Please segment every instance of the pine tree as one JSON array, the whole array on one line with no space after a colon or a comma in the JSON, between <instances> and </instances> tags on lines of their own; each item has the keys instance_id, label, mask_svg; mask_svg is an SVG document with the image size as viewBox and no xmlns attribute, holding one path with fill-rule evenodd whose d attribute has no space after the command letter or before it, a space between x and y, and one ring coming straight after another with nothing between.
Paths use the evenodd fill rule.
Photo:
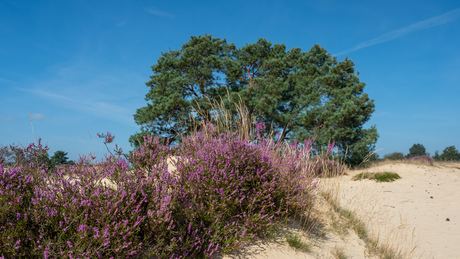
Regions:
<instances>
[{"instance_id":1,"label":"pine tree","mask_svg":"<svg viewBox=\"0 0 460 259\"><path fill-rule=\"evenodd\" d=\"M352 61L347 58L340 62L319 45L314 45L309 51L303 52L299 47L287 51L284 44L274 44L264 39L259 39L256 43L248 44L239 49L223 40L207 35L193 38L180 49L163 53L156 65L152 66L153 74L147 85L150 89L146 96L147 106L138 109L134 117L137 124L141 125L141 132L131 136L130 141L136 148L144 135L149 134L169 137L174 141L180 141L180 136L190 134L191 122L189 114L194 106L205 112L204 118L197 116L196 120L205 119L209 121L211 117L209 101L220 101L221 97L235 115L237 107L225 96L228 89L232 101L241 99L251 115L270 126L273 122L276 130L281 133L278 141L288 140L292 143L295 138L299 141L316 136L316 149L319 150L334 140L341 155L352 165L359 164L365 156L369 155L374 149L378 135L375 125L366 130L362 126L369 120L374 110L374 103L364 91L365 84L359 80ZM269 133L270 127L266 127L265 133Z\"/></svg>"},{"instance_id":2,"label":"pine tree","mask_svg":"<svg viewBox=\"0 0 460 259\"><path fill-rule=\"evenodd\" d=\"M449 146L444 149L443 152L439 157L440 160L445 161L460 161L460 155L459 151L454 147L456 146Z\"/></svg>"},{"instance_id":3,"label":"pine tree","mask_svg":"<svg viewBox=\"0 0 460 259\"><path fill-rule=\"evenodd\" d=\"M61 150L57 150L51 158L51 162L56 165L67 164L68 160L67 162L68 156L67 158L68 153Z\"/></svg>"},{"instance_id":4,"label":"pine tree","mask_svg":"<svg viewBox=\"0 0 460 259\"><path fill-rule=\"evenodd\" d=\"M412 158L411 157L427 155L427 153L425 147L421 144L415 144L409 149L409 153L405 156L408 158Z\"/></svg>"}]
</instances>

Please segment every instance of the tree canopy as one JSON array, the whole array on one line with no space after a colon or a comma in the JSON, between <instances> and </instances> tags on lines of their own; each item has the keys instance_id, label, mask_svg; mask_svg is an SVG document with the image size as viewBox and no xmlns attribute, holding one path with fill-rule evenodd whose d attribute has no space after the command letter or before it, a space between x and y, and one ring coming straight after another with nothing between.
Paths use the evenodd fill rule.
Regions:
<instances>
[{"instance_id":1,"label":"tree canopy","mask_svg":"<svg viewBox=\"0 0 460 259\"><path fill-rule=\"evenodd\" d=\"M460 152L454 147L456 146L449 146L444 149L442 154L440 156L437 150L434 157L432 157L436 160L443 161L460 161Z\"/></svg>"},{"instance_id":2,"label":"tree canopy","mask_svg":"<svg viewBox=\"0 0 460 259\"><path fill-rule=\"evenodd\" d=\"M56 165L67 164L73 164L74 162L72 160L68 161L68 156L67 158L68 153L61 150L57 150L51 158L51 162Z\"/></svg>"},{"instance_id":3,"label":"tree canopy","mask_svg":"<svg viewBox=\"0 0 460 259\"><path fill-rule=\"evenodd\" d=\"M427 155L427 153L425 148L422 144L416 143L418 144L414 144L409 150L409 152L406 156L407 158L411 158L411 157Z\"/></svg>"},{"instance_id":4,"label":"tree canopy","mask_svg":"<svg viewBox=\"0 0 460 259\"><path fill-rule=\"evenodd\" d=\"M384 156L384 159L393 160L403 160L404 158L404 154L400 152L394 152L389 154L388 154Z\"/></svg>"},{"instance_id":5,"label":"tree canopy","mask_svg":"<svg viewBox=\"0 0 460 259\"><path fill-rule=\"evenodd\" d=\"M211 106L208 99L212 102L222 99L235 115L236 107L230 100L241 100L248 110L249 115L260 121L272 126L281 133L277 141L287 140L292 143L295 138L299 141L316 136L315 148L319 149L334 140L339 152L349 164L357 164L374 149L378 134L375 126L366 129L362 126L369 120L374 110L374 103L364 91L365 83L360 82L352 61L347 58L340 62L319 45L315 45L308 51L303 51L299 48L287 50L285 44L273 44L265 39L237 48L232 44L210 35L193 37L178 50L171 50L162 54L152 69L153 73L146 85L150 88L146 96L147 106L139 108L134 116L135 122L141 126L141 131L131 136L129 141L136 148L147 133L180 142L180 135L187 136L192 128L192 121L189 116L197 107L204 112L205 118L196 115L194 120L211 119ZM271 127L267 127L264 133L269 133ZM226 98L227 90L230 98Z\"/></svg>"}]
</instances>

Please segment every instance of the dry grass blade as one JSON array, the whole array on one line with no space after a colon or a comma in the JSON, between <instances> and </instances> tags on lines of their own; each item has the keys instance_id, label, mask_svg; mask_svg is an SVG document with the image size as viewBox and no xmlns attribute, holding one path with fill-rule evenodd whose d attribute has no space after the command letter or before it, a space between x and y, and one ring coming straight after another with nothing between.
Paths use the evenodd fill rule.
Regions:
<instances>
[{"instance_id":1,"label":"dry grass blade","mask_svg":"<svg viewBox=\"0 0 460 259\"><path fill-rule=\"evenodd\" d=\"M239 103L233 102L230 94L227 88L227 98L230 107L226 107L225 103L220 96L220 104L216 101L212 101L206 96L211 107L211 111L202 110L198 102L196 101L197 107L191 107L197 114L205 118L209 118L208 114L215 115L209 119L211 120L207 122L217 126L218 133L231 133L237 130L241 140L249 139L249 142L253 142L257 136L256 129L251 125L258 120L255 116L251 114L245 106L240 96ZM189 114L190 121L193 121L193 134L196 134L199 130L198 124L193 116ZM233 115L231 109L231 105L236 106L236 116ZM273 123L271 126L271 132L267 138L271 139L273 135ZM205 131L206 136L209 133Z\"/></svg>"}]
</instances>

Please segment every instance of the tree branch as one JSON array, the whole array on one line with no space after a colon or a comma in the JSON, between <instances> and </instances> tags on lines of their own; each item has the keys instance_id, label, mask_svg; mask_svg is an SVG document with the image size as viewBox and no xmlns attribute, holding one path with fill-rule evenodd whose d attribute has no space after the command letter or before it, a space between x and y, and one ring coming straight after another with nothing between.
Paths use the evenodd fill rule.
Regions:
<instances>
[{"instance_id":1,"label":"tree branch","mask_svg":"<svg viewBox=\"0 0 460 259\"><path fill-rule=\"evenodd\" d=\"M290 123L290 121L284 128L280 138L277 142L278 143L279 143L283 142L286 137L287 132L286 130Z\"/></svg>"}]
</instances>

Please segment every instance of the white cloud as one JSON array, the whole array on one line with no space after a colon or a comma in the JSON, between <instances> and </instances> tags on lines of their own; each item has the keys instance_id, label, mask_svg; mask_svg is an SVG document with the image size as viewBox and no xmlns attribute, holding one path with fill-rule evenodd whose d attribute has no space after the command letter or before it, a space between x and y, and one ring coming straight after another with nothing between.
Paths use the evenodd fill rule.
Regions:
<instances>
[{"instance_id":1,"label":"white cloud","mask_svg":"<svg viewBox=\"0 0 460 259\"><path fill-rule=\"evenodd\" d=\"M399 38L405 35L413 32L438 26L454 21L460 17L460 7L451 11L445 13L441 15L418 22L403 28L392 31L370 40L362 42L358 44L354 47L349 49L333 55L334 56L338 56L346 54L364 48L382 43Z\"/></svg>"},{"instance_id":2,"label":"white cloud","mask_svg":"<svg viewBox=\"0 0 460 259\"><path fill-rule=\"evenodd\" d=\"M168 13L160 11L154 8L148 7L150 8L144 8L145 10L151 14L158 16L172 18L174 18L174 16Z\"/></svg>"},{"instance_id":3,"label":"white cloud","mask_svg":"<svg viewBox=\"0 0 460 259\"><path fill-rule=\"evenodd\" d=\"M69 96L52 92L46 90L38 89L22 89L25 91L43 97L60 106L69 109L80 112L83 112L100 117L108 118L113 120L120 121L130 124L129 122L133 120L129 110L122 106L111 104L106 102L98 101L93 99L77 97L76 98ZM39 114L33 114L32 117L34 119L39 119L43 118L43 115Z\"/></svg>"}]
</instances>

